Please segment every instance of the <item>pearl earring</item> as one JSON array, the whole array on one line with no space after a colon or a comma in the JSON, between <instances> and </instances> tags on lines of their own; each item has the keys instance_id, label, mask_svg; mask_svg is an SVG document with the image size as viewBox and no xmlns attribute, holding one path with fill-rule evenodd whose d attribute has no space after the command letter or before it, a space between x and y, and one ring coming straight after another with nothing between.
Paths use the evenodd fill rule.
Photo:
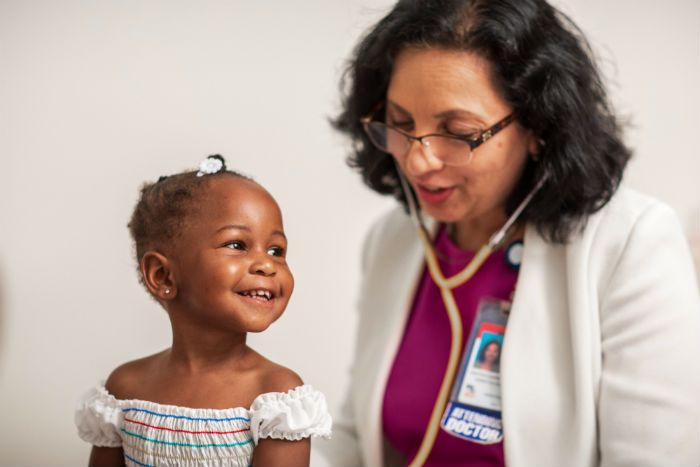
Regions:
<instances>
[{"instance_id":1,"label":"pearl earring","mask_svg":"<svg viewBox=\"0 0 700 467\"><path fill-rule=\"evenodd\" d=\"M170 294L171 290L170 292L170 289L165 289L164 293L167 295Z\"/></svg>"}]
</instances>

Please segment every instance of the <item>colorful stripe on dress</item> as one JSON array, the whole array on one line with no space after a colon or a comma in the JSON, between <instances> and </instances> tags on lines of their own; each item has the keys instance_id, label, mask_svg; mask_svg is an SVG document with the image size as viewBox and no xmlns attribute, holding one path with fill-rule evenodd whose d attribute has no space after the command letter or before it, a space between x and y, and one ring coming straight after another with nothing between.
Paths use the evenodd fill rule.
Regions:
<instances>
[{"instance_id":1,"label":"colorful stripe on dress","mask_svg":"<svg viewBox=\"0 0 700 467\"><path fill-rule=\"evenodd\" d=\"M131 419L125 417L123 421L132 423L159 430L165 430L173 432L178 432L192 434L215 434L219 435L232 434L244 432L250 430L250 428L246 428L238 430L230 431L194 431L170 428L151 425L146 423Z\"/></svg>"},{"instance_id":2,"label":"colorful stripe on dress","mask_svg":"<svg viewBox=\"0 0 700 467\"><path fill-rule=\"evenodd\" d=\"M147 467L154 467L154 466L140 462L133 458L125 454L124 453L124 457L134 463L140 466Z\"/></svg>"},{"instance_id":3,"label":"colorful stripe on dress","mask_svg":"<svg viewBox=\"0 0 700 467\"><path fill-rule=\"evenodd\" d=\"M211 461L212 457L200 457L181 455L170 455L153 452L148 451L137 446L136 445L124 442L123 447L128 449L148 456L173 460L196 461ZM225 460L243 458L248 458L252 456L252 450L250 453L235 455L221 456L217 456L215 460Z\"/></svg>"},{"instance_id":4,"label":"colorful stripe on dress","mask_svg":"<svg viewBox=\"0 0 700 467\"><path fill-rule=\"evenodd\" d=\"M138 412L142 412L157 416L169 418L184 419L196 421L212 421L216 422L242 420L250 423L250 418L241 417L223 418L206 418L190 417L177 415L163 414L143 409L135 408L127 408L122 410L122 412L128 412L133 411Z\"/></svg>"},{"instance_id":5,"label":"colorful stripe on dress","mask_svg":"<svg viewBox=\"0 0 700 467\"><path fill-rule=\"evenodd\" d=\"M198 444L182 443L159 440L145 437L136 433L130 432L121 427L121 431L128 435L142 439L146 441L162 444L178 446L191 447L201 448L204 447L231 447L243 445L251 443L254 440L251 438L245 441L233 443L219 444L214 443L204 444Z\"/></svg>"}]
</instances>

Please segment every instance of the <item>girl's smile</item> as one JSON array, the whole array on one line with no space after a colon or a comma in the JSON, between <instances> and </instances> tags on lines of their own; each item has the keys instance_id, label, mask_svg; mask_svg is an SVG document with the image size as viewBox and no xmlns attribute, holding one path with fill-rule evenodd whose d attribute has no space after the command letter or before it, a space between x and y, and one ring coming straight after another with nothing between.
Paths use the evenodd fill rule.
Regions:
<instances>
[{"instance_id":1,"label":"girl's smile","mask_svg":"<svg viewBox=\"0 0 700 467\"><path fill-rule=\"evenodd\" d=\"M256 290L250 290L242 292L237 293L245 297L250 297L251 299L262 300L268 302L273 299L274 296L273 293L268 290L262 289Z\"/></svg>"}]
</instances>

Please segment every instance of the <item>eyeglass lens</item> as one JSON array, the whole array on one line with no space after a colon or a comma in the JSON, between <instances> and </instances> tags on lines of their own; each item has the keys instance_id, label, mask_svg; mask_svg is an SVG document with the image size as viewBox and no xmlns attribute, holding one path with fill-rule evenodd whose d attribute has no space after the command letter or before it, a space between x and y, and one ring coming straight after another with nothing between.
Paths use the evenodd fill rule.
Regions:
<instances>
[{"instance_id":1,"label":"eyeglass lens","mask_svg":"<svg viewBox=\"0 0 700 467\"><path fill-rule=\"evenodd\" d=\"M422 144L429 149L432 155L449 165L460 165L468 163L471 158L471 149L468 143L462 140L438 135L433 135L422 137ZM382 151L391 154L395 157L400 158L404 157L410 150L413 141L401 133L381 122L366 122L365 129L369 138L376 147Z\"/></svg>"}]
</instances>

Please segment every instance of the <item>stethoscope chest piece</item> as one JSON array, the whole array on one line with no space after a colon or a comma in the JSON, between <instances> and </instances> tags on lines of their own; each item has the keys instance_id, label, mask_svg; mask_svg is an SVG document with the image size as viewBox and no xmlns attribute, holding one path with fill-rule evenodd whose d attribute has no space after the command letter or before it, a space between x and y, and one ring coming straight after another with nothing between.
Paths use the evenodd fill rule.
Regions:
<instances>
[{"instance_id":1,"label":"stethoscope chest piece","mask_svg":"<svg viewBox=\"0 0 700 467\"><path fill-rule=\"evenodd\" d=\"M516 240L510 244L506 250L505 254L505 258L506 262L510 267L518 270L522 261L523 251L523 240Z\"/></svg>"}]
</instances>

